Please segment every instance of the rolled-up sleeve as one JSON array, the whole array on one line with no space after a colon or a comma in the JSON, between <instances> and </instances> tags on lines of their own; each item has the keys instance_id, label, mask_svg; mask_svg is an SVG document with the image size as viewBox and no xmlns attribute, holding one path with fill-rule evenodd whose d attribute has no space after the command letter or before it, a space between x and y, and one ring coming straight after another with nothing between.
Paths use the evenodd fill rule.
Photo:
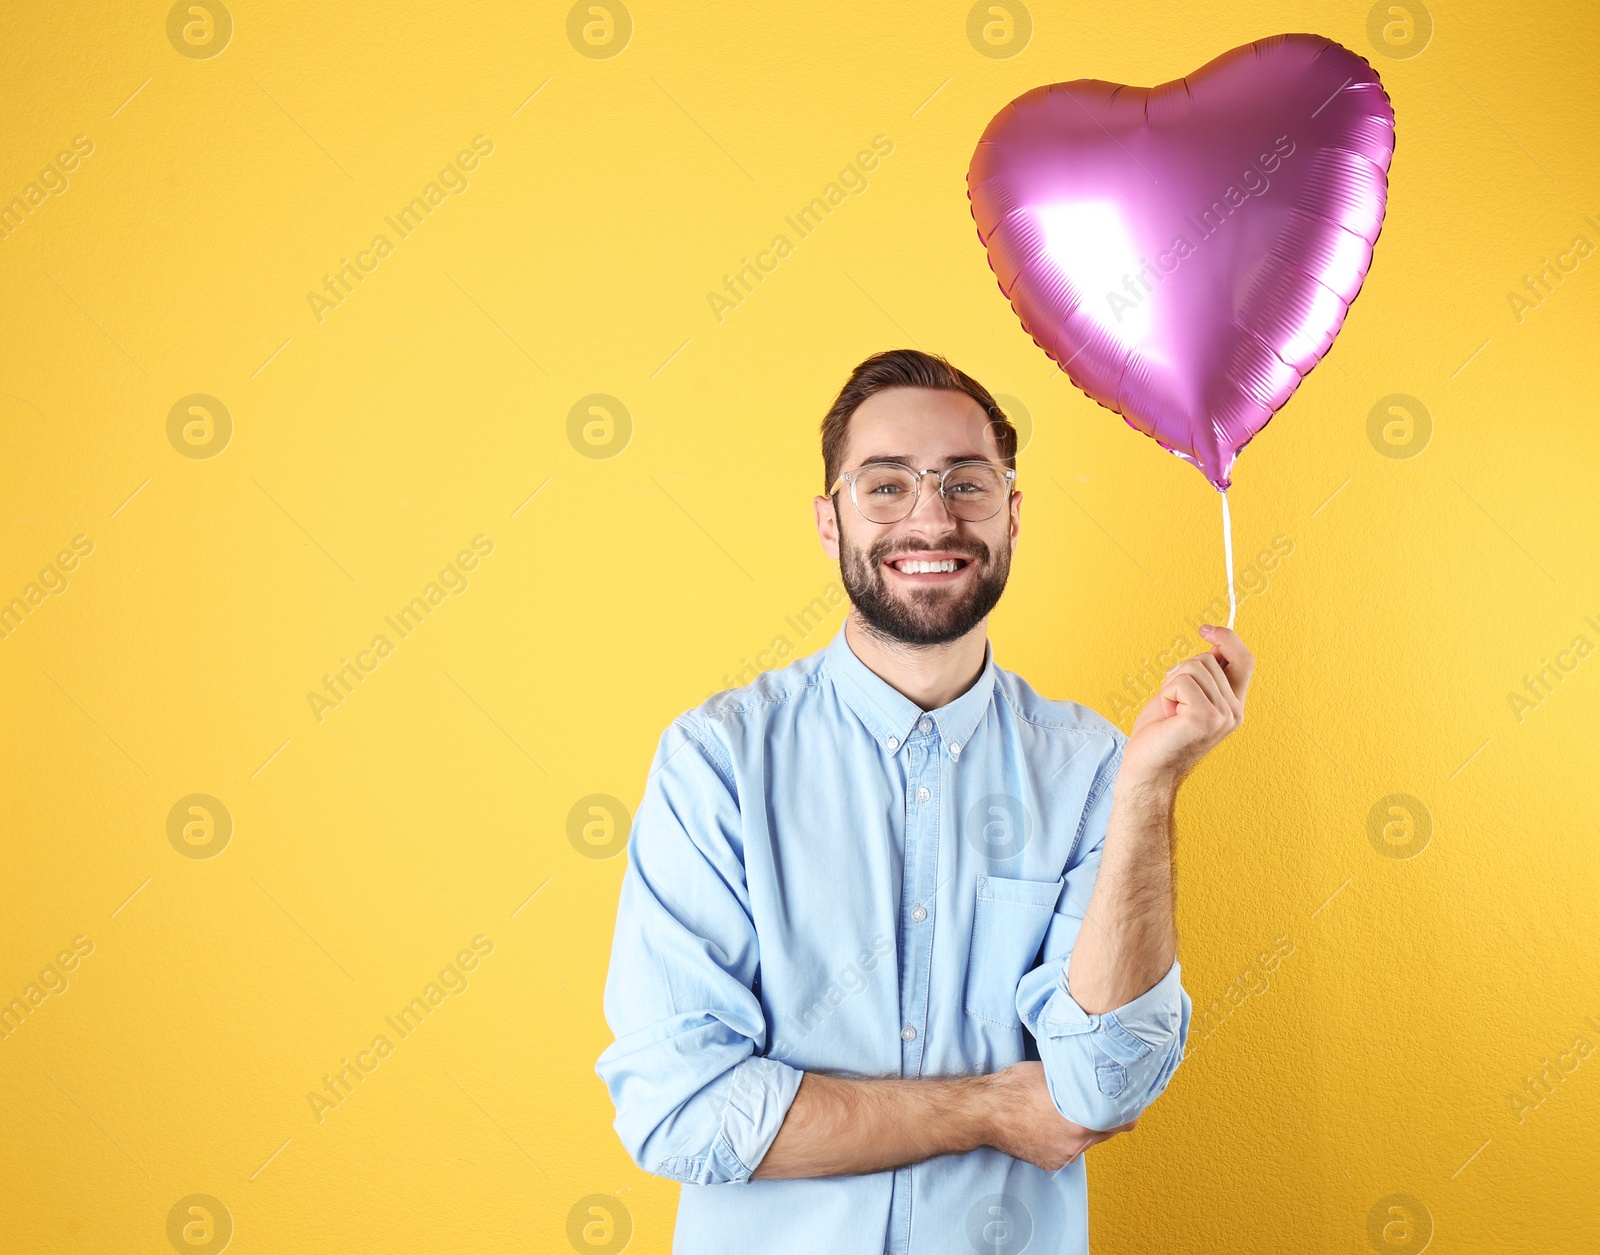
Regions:
<instances>
[{"instance_id":1,"label":"rolled-up sleeve","mask_svg":"<svg viewBox=\"0 0 1600 1255\"><path fill-rule=\"evenodd\" d=\"M1071 955L1089 903L1100 866L1112 801L1113 786L1127 738L1117 731L1112 747L1103 756L1087 799L1080 832L1063 889L1046 934L1040 964L1024 976L1016 995L1017 1014L1036 1039L1052 1100L1062 1116L1089 1129L1106 1130L1133 1120L1164 1091L1184 1054L1192 1009L1191 998L1181 985L1181 968L1176 959L1158 982L1123 1006L1097 1014L1087 1013L1070 994L1067 976Z\"/></svg>"},{"instance_id":2,"label":"rolled-up sleeve","mask_svg":"<svg viewBox=\"0 0 1600 1255\"><path fill-rule=\"evenodd\" d=\"M747 1181L775 1139L802 1079L802 1071L757 1053L767 1047L767 1023L754 987L760 956L744 875L738 800L730 766L713 731L695 727L686 714L663 733L630 836L603 1005L614 1039L595 1064L616 1109L614 1128L633 1162L646 1171L686 1183L723 1184Z\"/></svg>"}]
</instances>

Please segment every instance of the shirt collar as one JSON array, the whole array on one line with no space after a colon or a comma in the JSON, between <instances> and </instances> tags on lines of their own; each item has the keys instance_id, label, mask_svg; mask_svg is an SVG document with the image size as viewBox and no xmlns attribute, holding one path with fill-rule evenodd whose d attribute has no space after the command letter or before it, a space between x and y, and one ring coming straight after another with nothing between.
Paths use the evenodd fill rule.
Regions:
<instances>
[{"instance_id":1,"label":"shirt collar","mask_svg":"<svg viewBox=\"0 0 1600 1255\"><path fill-rule=\"evenodd\" d=\"M983 666L976 680L963 694L939 709L926 712L870 669L853 651L842 625L824 652L824 668L843 697L883 748L894 754L906 743L925 713L936 725L942 739L956 755L964 748L990 705L996 681L992 642L986 639Z\"/></svg>"}]
</instances>

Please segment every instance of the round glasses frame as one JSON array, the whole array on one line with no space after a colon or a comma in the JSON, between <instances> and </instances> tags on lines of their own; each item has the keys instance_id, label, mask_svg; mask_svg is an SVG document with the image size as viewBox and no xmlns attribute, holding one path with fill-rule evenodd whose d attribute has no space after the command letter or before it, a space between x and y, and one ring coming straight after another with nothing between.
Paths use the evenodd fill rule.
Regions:
<instances>
[{"instance_id":1,"label":"round glasses frame","mask_svg":"<svg viewBox=\"0 0 1600 1255\"><path fill-rule=\"evenodd\" d=\"M980 522L996 516L1009 500L1014 489L1017 470L1000 467L986 460L975 459L953 464L941 473L935 468L918 470L903 463L887 462L874 462L841 474L830 489L828 495L833 496L843 486L849 486L850 498L858 513L864 520L882 525L890 525L903 520L916 510L924 477L932 475L938 479L940 496L946 509L955 517L960 518L955 512L952 501L945 492L946 477L957 471L973 466L982 466L1002 475L1006 489L1005 495L993 512L978 519L965 519L961 521ZM907 510L895 519L881 520L869 518L863 510L856 496L855 479L864 472L885 467L895 467L905 470L914 477L915 483Z\"/></svg>"}]
</instances>

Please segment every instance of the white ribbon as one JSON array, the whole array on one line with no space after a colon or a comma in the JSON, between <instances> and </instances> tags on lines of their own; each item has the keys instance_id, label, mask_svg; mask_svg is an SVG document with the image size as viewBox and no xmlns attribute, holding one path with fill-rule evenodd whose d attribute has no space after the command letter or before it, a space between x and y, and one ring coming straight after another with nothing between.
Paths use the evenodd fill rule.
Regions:
<instances>
[{"instance_id":1,"label":"white ribbon","mask_svg":"<svg viewBox=\"0 0 1600 1255\"><path fill-rule=\"evenodd\" d=\"M1236 611L1231 534L1231 523L1228 504L1227 491L1221 491L1226 572L1229 598L1229 614L1227 626L1231 631L1234 625Z\"/></svg>"}]
</instances>

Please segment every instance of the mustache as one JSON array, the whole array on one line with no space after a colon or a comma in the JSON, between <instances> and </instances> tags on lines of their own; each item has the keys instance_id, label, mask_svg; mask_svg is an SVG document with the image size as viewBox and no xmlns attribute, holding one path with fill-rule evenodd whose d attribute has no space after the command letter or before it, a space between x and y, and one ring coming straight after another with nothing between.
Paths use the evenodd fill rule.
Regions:
<instances>
[{"instance_id":1,"label":"mustache","mask_svg":"<svg viewBox=\"0 0 1600 1255\"><path fill-rule=\"evenodd\" d=\"M938 546L924 544L890 550L887 544L878 546L873 554L874 561L879 563L921 552L941 552L959 554L978 563L986 563L989 558L988 548L980 543L975 547L969 547L945 544Z\"/></svg>"}]
</instances>

